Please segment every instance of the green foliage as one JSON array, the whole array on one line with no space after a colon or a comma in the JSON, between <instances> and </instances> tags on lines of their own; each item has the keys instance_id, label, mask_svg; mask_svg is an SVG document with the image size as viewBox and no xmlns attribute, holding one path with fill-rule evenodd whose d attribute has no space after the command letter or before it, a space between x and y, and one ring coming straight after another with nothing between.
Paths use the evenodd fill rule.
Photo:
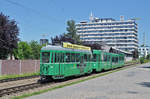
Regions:
<instances>
[{"instance_id":1,"label":"green foliage","mask_svg":"<svg viewBox=\"0 0 150 99\"><path fill-rule=\"evenodd\" d=\"M29 44L31 48L32 52L32 58L35 59L39 59L40 57L40 51L42 47L43 46L39 45L37 41L32 40Z\"/></svg>"},{"instance_id":2,"label":"green foliage","mask_svg":"<svg viewBox=\"0 0 150 99\"><path fill-rule=\"evenodd\" d=\"M21 42L18 43L18 48L16 49L14 49L14 55L16 59L39 59L40 57L40 50L42 46L40 44L39 45L37 41L32 41L28 43L26 42L21 41Z\"/></svg>"},{"instance_id":3,"label":"green foliage","mask_svg":"<svg viewBox=\"0 0 150 99\"><path fill-rule=\"evenodd\" d=\"M76 44L81 44L82 43L80 39L80 36L76 34L77 30L76 31L75 21L74 20L70 20L68 21L67 22L67 28L66 28L68 33L65 34L65 33L61 35L57 36L56 36L53 38L51 38L52 44L57 44L55 43L60 44L63 42L68 42Z\"/></svg>"},{"instance_id":4,"label":"green foliage","mask_svg":"<svg viewBox=\"0 0 150 99\"><path fill-rule=\"evenodd\" d=\"M131 63L135 63L139 62L139 59L135 60L133 60L125 62L125 64Z\"/></svg>"},{"instance_id":5,"label":"green foliage","mask_svg":"<svg viewBox=\"0 0 150 99\"><path fill-rule=\"evenodd\" d=\"M9 16L6 16L2 13L0 13L0 53L1 51L0 55L0 59L6 59L9 53L11 57L12 55L12 53L15 48L17 48L17 43L19 39L18 40L19 30L15 20L11 20L10 21Z\"/></svg>"},{"instance_id":6,"label":"green foliage","mask_svg":"<svg viewBox=\"0 0 150 99\"><path fill-rule=\"evenodd\" d=\"M150 59L150 55L149 53L146 57L146 59Z\"/></svg>"},{"instance_id":7,"label":"green foliage","mask_svg":"<svg viewBox=\"0 0 150 99\"><path fill-rule=\"evenodd\" d=\"M0 80L3 79L15 78L20 77L25 77L29 76L40 75L40 73L38 72L34 73L27 73L19 75L20 74L16 75L17 74L11 75L4 75L0 76Z\"/></svg>"},{"instance_id":8,"label":"green foliage","mask_svg":"<svg viewBox=\"0 0 150 99\"><path fill-rule=\"evenodd\" d=\"M8 57L9 51L5 49L1 48L0 49L0 59L6 59Z\"/></svg>"},{"instance_id":9,"label":"green foliage","mask_svg":"<svg viewBox=\"0 0 150 99\"><path fill-rule=\"evenodd\" d=\"M30 46L27 42L22 42L24 41L20 42L19 41L18 48L18 55L19 59L32 59L33 55L32 57L32 50Z\"/></svg>"},{"instance_id":10,"label":"green foliage","mask_svg":"<svg viewBox=\"0 0 150 99\"><path fill-rule=\"evenodd\" d=\"M146 63L150 62L150 59L146 59L145 58L144 63Z\"/></svg>"},{"instance_id":11,"label":"green foliage","mask_svg":"<svg viewBox=\"0 0 150 99\"><path fill-rule=\"evenodd\" d=\"M140 59L140 63L143 64L144 62L144 57L141 57Z\"/></svg>"},{"instance_id":12,"label":"green foliage","mask_svg":"<svg viewBox=\"0 0 150 99\"><path fill-rule=\"evenodd\" d=\"M77 32L75 24L75 21L74 20L71 20L67 21L67 29L68 33L65 35L68 36L68 37L73 39L74 43L76 43L80 44L81 43L80 38L80 36L76 34Z\"/></svg>"}]
</instances>

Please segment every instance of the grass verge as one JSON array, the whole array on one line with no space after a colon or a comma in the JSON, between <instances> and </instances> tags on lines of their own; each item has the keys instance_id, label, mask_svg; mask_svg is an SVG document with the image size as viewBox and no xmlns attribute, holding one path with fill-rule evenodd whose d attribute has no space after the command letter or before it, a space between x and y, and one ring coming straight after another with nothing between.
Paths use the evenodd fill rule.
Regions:
<instances>
[{"instance_id":1,"label":"grass verge","mask_svg":"<svg viewBox=\"0 0 150 99\"><path fill-rule=\"evenodd\" d=\"M146 63L150 62L150 59L146 59L145 58L144 63Z\"/></svg>"},{"instance_id":2,"label":"grass verge","mask_svg":"<svg viewBox=\"0 0 150 99\"><path fill-rule=\"evenodd\" d=\"M13 78L22 77L31 76L35 75L39 75L39 71L38 73L30 73L18 75L4 75L0 76L0 80L5 79Z\"/></svg>"},{"instance_id":3,"label":"grass verge","mask_svg":"<svg viewBox=\"0 0 150 99\"><path fill-rule=\"evenodd\" d=\"M113 70L107 72L101 73L97 75L92 76L84 79L69 83L68 83L61 85L57 86L47 89L36 92L34 92L30 94L24 94L20 96L13 97L10 99L21 99L31 96L36 95L50 91L55 90L53 89L63 88L63 87L75 84L80 83L84 81L85 81L96 78L102 76L104 76L108 74L122 70L129 68L131 67L122 67L124 68L120 68ZM139 64L134 65L136 66Z\"/></svg>"},{"instance_id":4,"label":"grass verge","mask_svg":"<svg viewBox=\"0 0 150 99\"><path fill-rule=\"evenodd\" d=\"M139 59L135 60L125 62L126 64L130 63L134 63L139 62Z\"/></svg>"}]
</instances>

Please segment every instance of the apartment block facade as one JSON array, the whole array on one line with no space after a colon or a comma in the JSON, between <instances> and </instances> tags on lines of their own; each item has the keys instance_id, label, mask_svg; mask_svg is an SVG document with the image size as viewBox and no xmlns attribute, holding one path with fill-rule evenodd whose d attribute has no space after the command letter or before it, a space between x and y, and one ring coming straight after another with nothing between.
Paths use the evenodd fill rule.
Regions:
<instances>
[{"instance_id":1,"label":"apartment block facade","mask_svg":"<svg viewBox=\"0 0 150 99\"><path fill-rule=\"evenodd\" d=\"M145 57L145 59L147 55L150 54L150 46L142 46L144 47L139 47L138 49L139 55L139 57Z\"/></svg>"},{"instance_id":2,"label":"apartment block facade","mask_svg":"<svg viewBox=\"0 0 150 99\"><path fill-rule=\"evenodd\" d=\"M138 49L138 30L136 21L134 19L124 20L124 18L125 17L121 16L120 20L116 20L112 18L96 18L91 15L90 18L90 22L88 22L84 21L77 24L76 25L77 30L77 34L80 35L80 39L83 41L94 42L100 41L98 42L103 42L109 46L114 47L118 49L129 51L135 51L133 50Z\"/></svg>"}]
</instances>

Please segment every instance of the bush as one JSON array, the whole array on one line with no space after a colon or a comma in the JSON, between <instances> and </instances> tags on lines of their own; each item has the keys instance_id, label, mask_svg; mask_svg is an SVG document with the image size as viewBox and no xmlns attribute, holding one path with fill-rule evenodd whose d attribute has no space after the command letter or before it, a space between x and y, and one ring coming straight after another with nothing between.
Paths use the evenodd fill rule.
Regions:
<instances>
[{"instance_id":1,"label":"bush","mask_svg":"<svg viewBox=\"0 0 150 99\"><path fill-rule=\"evenodd\" d=\"M142 57L141 56L140 61L141 64L144 63L144 57Z\"/></svg>"},{"instance_id":2,"label":"bush","mask_svg":"<svg viewBox=\"0 0 150 99\"><path fill-rule=\"evenodd\" d=\"M146 58L146 59L150 59L150 54L148 54Z\"/></svg>"}]
</instances>

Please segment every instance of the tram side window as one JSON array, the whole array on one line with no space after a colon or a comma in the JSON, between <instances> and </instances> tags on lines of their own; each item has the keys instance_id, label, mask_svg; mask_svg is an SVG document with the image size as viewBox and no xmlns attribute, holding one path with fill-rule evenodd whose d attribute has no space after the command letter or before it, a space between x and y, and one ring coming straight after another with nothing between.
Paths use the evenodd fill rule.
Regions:
<instances>
[{"instance_id":1,"label":"tram side window","mask_svg":"<svg viewBox=\"0 0 150 99\"><path fill-rule=\"evenodd\" d=\"M92 56L91 55L88 55L88 60L90 63Z\"/></svg>"},{"instance_id":2,"label":"tram side window","mask_svg":"<svg viewBox=\"0 0 150 99\"><path fill-rule=\"evenodd\" d=\"M114 63L114 57L112 55L112 63Z\"/></svg>"},{"instance_id":3,"label":"tram side window","mask_svg":"<svg viewBox=\"0 0 150 99\"><path fill-rule=\"evenodd\" d=\"M89 53L87 56L87 60L89 63L91 59L91 55Z\"/></svg>"},{"instance_id":4,"label":"tram side window","mask_svg":"<svg viewBox=\"0 0 150 99\"><path fill-rule=\"evenodd\" d=\"M84 54L84 59L86 63L88 60L88 55L86 54Z\"/></svg>"},{"instance_id":5,"label":"tram side window","mask_svg":"<svg viewBox=\"0 0 150 99\"><path fill-rule=\"evenodd\" d=\"M96 56L98 55L94 54L93 55L93 62L96 62Z\"/></svg>"},{"instance_id":6,"label":"tram side window","mask_svg":"<svg viewBox=\"0 0 150 99\"><path fill-rule=\"evenodd\" d=\"M116 63L118 63L118 55L116 58Z\"/></svg>"},{"instance_id":7,"label":"tram side window","mask_svg":"<svg viewBox=\"0 0 150 99\"><path fill-rule=\"evenodd\" d=\"M63 63L64 61L64 53L60 53L60 62Z\"/></svg>"},{"instance_id":8,"label":"tram side window","mask_svg":"<svg viewBox=\"0 0 150 99\"><path fill-rule=\"evenodd\" d=\"M55 63L59 63L59 53L55 53Z\"/></svg>"},{"instance_id":9,"label":"tram side window","mask_svg":"<svg viewBox=\"0 0 150 99\"><path fill-rule=\"evenodd\" d=\"M104 54L104 59L105 63L107 60L107 56L108 55Z\"/></svg>"},{"instance_id":10,"label":"tram side window","mask_svg":"<svg viewBox=\"0 0 150 99\"><path fill-rule=\"evenodd\" d=\"M78 52L76 55L76 62L80 62L80 54Z\"/></svg>"},{"instance_id":11,"label":"tram side window","mask_svg":"<svg viewBox=\"0 0 150 99\"><path fill-rule=\"evenodd\" d=\"M93 56L91 55L89 55L89 61L92 61Z\"/></svg>"},{"instance_id":12,"label":"tram side window","mask_svg":"<svg viewBox=\"0 0 150 99\"><path fill-rule=\"evenodd\" d=\"M49 63L50 56L50 52L43 52L42 55L42 63Z\"/></svg>"},{"instance_id":13,"label":"tram side window","mask_svg":"<svg viewBox=\"0 0 150 99\"><path fill-rule=\"evenodd\" d=\"M54 63L56 63L57 59L57 55L56 54L58 53L54 53L54 57L55 55L54 59Z\"/></svg>"},{"instance_id":14,"label":"tram side window","mask_svg":"<svg viewBox=\"0 0 150 99\"><path fill-rule=\"evenodd\" d=\"M122 56L122 61L124 61L124 56Z\"/></svg>"},{"instance_id":15,"label":"tram side window","mask_svg":"<svg viewBox=\"0 0 150 99\"><path fill-rule=\"evenodd\" d=\"M71 62L75 62L75 53L71 53Z\"/></svg>"},{"instance_id":16,"label":"tram side window","mask_svg":"<svg viewBox=\"0 0 150 99\"><path fill-rule=\"evenodd\" d=\"M51 63L53 63L54 57L54 53L52 53L51 56Z\"/></svg>"},{"instance_id":17,"label":"tram side window","mask_svg":"<svg viewBox=\"0 0 150 99\"><path fill-rule=\"evenodd\" d=\"M120 60L123 61L123 56L120 56Z\"/></svg>"},{"instance_id":18,"label":"tram side window","mask_svg":"<svg viewBox=\"0 0 150 99\"><path fill-rule=\"evenodd\" d=\"M113 63L118 63L118 57L113 57L112 60Z\"/></svg>"},{"instance_id":19,"label":"tram side window","mask_svg":"<svg viewBox=\"0 0 150 99\"><path fill-rule=\"evenodd\" d=\"M80 63L83 63L84 61L84 56L81 56L80 59Z\"/></svg>"},{"instance_id":20,"label":"tram side window","mask_svg":"<svg viewBox=\"0 0 150 99\"><path fill-rule=\"evenodd\" d=\"M65 58L66 62L70 62L71 58L70 55L70 53L66 53L66 54Z\"/></svg>"},{"instance_id":21,"label":"tram side window","mask_svg":"<svg viewBox=\"0 0 150 99\"><path fill-rule=\"evenodd\" d=\"M98 56L98 62L100 62L100 53Z\"/></svg>"},{"instance_id":22,"label":"tram side window","mask_svg":"<svg viewBox=\"0 0 150 99\"><path fill-rule=\"evenodd\" d=\"M116 63L116 57L113 56L112 59L112 63Z\"/></svg>"},{"instance_id":23,"label":"tram side window","mask_svg":"<svg viewBox=\"0 0 150 99\"><path fill-rule=\"evenodd\" d=\"M108 61L110 61L110 55L108 55Z\"/></svg>"},{"instance_id":24,"label":"tram side window","mask_svg":"<svg viewBox=\"0 0 150 99\"><path fill-rule=\"evenodd\" d=\"M119 56L119 61L122 61L122 56Z\"/></svg>"},{"instance_id":25,"label":"tram side window","mask_svg":"<svg viewBox=\"0 0 150 99\"><path fill-rule=\"evenodd\" d=\"M101 53L101 61L104 61L104 55L105 54Z\"/></svg>"}]
</instances>

